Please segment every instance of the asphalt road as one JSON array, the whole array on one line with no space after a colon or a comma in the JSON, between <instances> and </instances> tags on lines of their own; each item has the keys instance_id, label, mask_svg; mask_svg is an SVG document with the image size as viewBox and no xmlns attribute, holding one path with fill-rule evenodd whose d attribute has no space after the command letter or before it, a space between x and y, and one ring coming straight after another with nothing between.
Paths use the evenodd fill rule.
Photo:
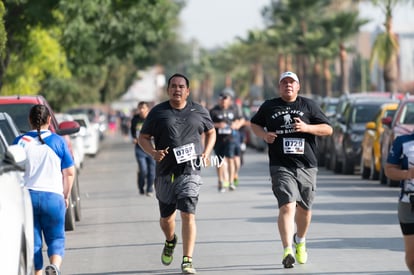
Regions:
<instances>
[{"instance_id":1,"label":"asphalt road","mask_svg":"<svg viewBox=\"0 0 414 275\"><path fill-rule=\"evenodd\" d=\"M198 236L193 260L199 274L267 274L331 274L335 275L364 274L393 275L408 274L404 261L403 243L396 215L398 189L382 186L378 183L362 180L357 176L335 175L321 167L319 173L313 219L307 241L309 259L306 265L297 265L292 269L284 269L281 264L282 248L276 225L277 205L271 190L266 154L249 149L245 157L245 163L241 171L240 187L235 191L223 193L217 192L217 179L215 169L207 167L203 173L204 184L201 191L197 215ZM94 158L87 159L80 175L82 199L82 218L73 232L67 232L67 246L61 274L94 275L174 274L180 274L182 247L180 239L176 249L174 262L169 266L163 266L160 261L164 238L158 223L158 207L156 199L139 195L136 186L137 167L132 144L120 136L106 137L101 152ZM177 232L180 237L180 219L177 215Z\"/></svg>"}]
</instances>

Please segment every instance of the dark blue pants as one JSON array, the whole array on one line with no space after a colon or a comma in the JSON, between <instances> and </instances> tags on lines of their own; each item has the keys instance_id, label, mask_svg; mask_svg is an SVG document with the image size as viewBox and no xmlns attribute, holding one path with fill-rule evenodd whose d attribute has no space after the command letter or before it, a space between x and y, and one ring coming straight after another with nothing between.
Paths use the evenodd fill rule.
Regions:
<instances>
[{"instance_id":1,"label":"dark blue pants","mask_svg":"<svg viewBox=\"0 0 414 275\"><path fill-rule=\"evenodd\" d=\"M140 193L143 194L146 192L153 192L153 187L155 176L155 161L151 156L144 152L140 146L136 145L135 148L135 154L138 165L138 188ZM146 185L146 189L145 191L145 187Z\"/></svg>"}]
</instances>

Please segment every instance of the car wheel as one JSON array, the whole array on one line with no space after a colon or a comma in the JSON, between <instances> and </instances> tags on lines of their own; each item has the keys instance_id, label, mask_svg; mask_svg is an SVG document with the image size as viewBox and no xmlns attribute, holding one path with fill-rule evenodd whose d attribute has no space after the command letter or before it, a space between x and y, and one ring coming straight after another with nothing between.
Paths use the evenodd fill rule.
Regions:
<instances>
[{"instance_id":1,"label":"car wheel","mask_svg":"<svg viewBox=\"0 0 414 275\"><path fill-rule=\"evenodd\" d=\"M331 151L329 146L326 146L327 150L326 148L325 152L326 150L325 155L325 168L329 170L333 169L331 168L331 163L332 153L329 152L333 152Z\"/></svg>"},{"instance_id":2,"label":"car wheel","mask_svg":"<svg viewBox=\"0 0 414 275\"><path fill-rule=\"evenodd\" d=\"M334 153L331 156L331 161L332 169L334 172L335 173L341 173L341 168L340 161L339 163L337 157L336 152L332 152Z\"/></svg>"},{"instance_id":3,"label":"car wheel","mask_svg":"<svg viewBox=\"0 0 414 275\"><path fill-rule=\"evenodd\" d=\"M69 205L67 209L66 208L65 223L65 231L71 231L75 230L75 215L74 204L72 203L72 199L70 195L69 200Z\"/></svg>"},{"instance_id":4,"label":"car wheel","mask_svg":"<svg viewBox=\"0 0 414 275\"><path fill-rule=\"evenodd\" d=\"M354 174L354 165L355 167L354 161L345 157L344 156L344 160L342 166L342 170L343 174L347 175L351 175Z\"/></svg>"},{"instance_id":5,"label":"car wheel","mask_svg":"<svg viewBox=\"0 0 414 275\"><path fill-rule=\"evenodd\" d=\"M318 166L322 167L325 166L325 162L326 158L325 157L325 150L320 150L319 153L318 162Z\"/></svg>"},{"instance_id":6,"label":"car wheel","mask_svg":"<svg viewBox=\"0 0 414 275\"><path fill-rule=\"evenodd\" d=\"M390 187L399 187L400 185L400 181L398 181L387 179L387 185Z\"/></svg>"},{"instance_id":7,"label":"car wheel","mask_svg":"<svg viewBox=\"0 0 414 275\"><path fill-rule=\"evenodd\" d=\"M72 188L71 197L72 195L72 201L74 204L75 221L80 221L81 219L81 201L80 194L79 181L78 174L77 172L75 178Z\"/></svg>"},{"instance_id":8,"label":"car wheel","mask_svg":"<svg viewBox=\"0 0 414 275\"><path fill-rule=\"evenodd\" d=\"M380 184L384 184L383 185L387 184L387 178L385 174L384 168L382 166L380 172L379 176L379 180Z\"/></svg>"}]
</instances>

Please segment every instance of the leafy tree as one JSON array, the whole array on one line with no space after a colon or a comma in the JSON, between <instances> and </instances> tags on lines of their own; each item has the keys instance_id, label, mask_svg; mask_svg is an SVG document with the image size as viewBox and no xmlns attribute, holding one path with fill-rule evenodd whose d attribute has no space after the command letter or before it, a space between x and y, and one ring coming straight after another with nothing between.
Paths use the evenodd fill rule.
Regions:
<instances>
[{"instance_id":1,"label":"leafy tree","mask_svg":"<svg viewBox=\"0 0 414 275\"><path fill-rule=\"evenodd\" d=\"M3 1L0 0L0 59L4 57L5 53L7 38L7 36L5 28L4 19L3 19L5 15L5 9Z\"/></svg>"},{"instance_id":2,"label":"leafy tree","mask_svg":"<svg viewBox=\"0 0 414 275\"><path fill-rule=\"evenodd\" d=\"M4 17L4 23L7 36L7 43L4 55L1 55L0 66L0 88L3 86L4 75L11 60L15 61L22 51L27 51L29 40L28 40L34 28L46 28L54 25L55 21L54 17L51 11L56 7L58 0L38 0L34 1L26 0L4 0L4 6L6 10Z\"/></svg>"},{"instance_id":3,"label":"leafy tree","mask_svg":"<svg viewBox=\"0 0 414 275\"><path fill-rule=\"evenodd\" d=\"M32 95L41 93L45 96L49 96L42 90L42 81L48 78L61 78L66 79L70 78L71 74L66 65L66 57L62 48L56 39L52 36L50 32L40 28L32 28L28 35L27 42L23 45L19 55L11 53L11 61L4 77L4 84L2 88L2 93L6 95L15 94L25 94Z\"/></svg>"},{"instance_id":4,"label":"leafy tree","mask_svg":"<svg viewBox=\"0 0 414 275\"><path fill-rule=\"evenodd\" d=\"M397 4L402 3L408 3L408 0L373 0L373 2L381 8L385 15L385 23L384 21L385 31L377 36L372 49L370 62L371 69L375 61L377 61L380 67L383 68L383 77L386 91L397 92L398 72L398 66L399 44L398 39L392 27L393 11Z\"/></svg>"},{"instance_id":5,"label":"leafy tree","mask_svg":"<svg viewBox=\"0 0 414 275\"><path fill-rule=\"evenodd\" d=\"M168 0L147 0L135 1L95 0L76 2L68 0L60 0L59 10L63 15L62 26L65 26L62 43L67 51L68 59L75 74L81 78L83 83L87 83L90 77L83 77L87 75L103 79L103 85L96 90L99 94L100 99L107 102L112 100L118 95L120 91L112 93L110 88L123 86L118 84L110 84L110 82L119 81L119 78L110 78L111 73L118 71L120 64L131 59L136 68L130 67L131 71L125 72L130 76L135 73L137 67L142 68L153 63L156 59L153 54L159 43L172 36L174 28L178 23L177 17L183 2L175 2ZM94 72L98 72L97 76Z\"/></svg>"},{"instance_id":6,"label":"leafy tree","mask_svg":"<svg viewBox=\"0 0 414 275\"><path fill-rule=\"evenodd\" d=\"M90 102L109 102L123 92L134 76L137 68L143 69L157 60L156 49L161 43L174 35L174 29L178 23L178 15L185 2L181 0L144 0L138 1L116 0L97 0L81 1L59 0L5 0L6 13L4 17L8 43L5 52L0 61L0 87L6 81L1 93L9 93L13 91L21 93L39 93L46 94L61 105L65 103L72 104ZM42 45L45 51L41 50L36 38L43 37L47 45ZM1 47L1 23L0 25L0 51ZM62 91L62 95L57 95L56 91ZM42 63L36 64L41 56ZM55 71L58 66L60 72Z\"/></svg>"},{"instance_id":7,"label":"leafy tree","mask_svg":"<svg viewBox=\"0 0 414 275\"><path fill-rule=\"evenodd\" d=\"M328 39L329 42L327 46L334 44L337 48L336 53L338 54L340 63L340 77L341 85L340 89L341 93L350 93L349 82L347 61L348 50L353 50L346 46L346 41L350 38L356 35L360 27L369 21L365 19L358 19L358 11L340 11L330 16L325 20L323 21L322 25L325 31L325 39Z\"/></svg>"}]
</instances>

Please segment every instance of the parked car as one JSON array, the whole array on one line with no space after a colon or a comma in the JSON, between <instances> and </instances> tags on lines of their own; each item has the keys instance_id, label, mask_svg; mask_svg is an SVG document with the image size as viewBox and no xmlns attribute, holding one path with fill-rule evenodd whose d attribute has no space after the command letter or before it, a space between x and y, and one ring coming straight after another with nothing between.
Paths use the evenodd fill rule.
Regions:
<instances>
[{"instance_id":1,"label":"parked car","mask_svg":"<svg viewBox=\"0 0 414 275\"><path fill-rule=\"evenodd\" d=\"M333 122L335 117L336 108L339 102L339 98L331 97L327 97L322 100L320 105L321 109L329 119ZM321 166L325 166L326 157L326 153L325 153L328 148L328 141L329 137L325 136L317 136L318 152L318 165Z\"/></svg>"},{"instance_id":2,"label":"parked car","mask_svg":"<svg viewBox=\"0 0 414 275\"><path fill-rule=\"evenodd\" d=\"M393 100L397 101L404 97L404 94L400 93L378 92L364 92L360 93L345 94L340 96L338 102L336 106L335 115L331 117L331 121L335 130L335 125L338 125L338 120L343 117L344 112L347 105L349 101L356 100L359 98L367 98L375 100L378 99ZM328 169L335 170L339 173L343 168L335 165L337 164L342 164L336 162L336 160L332 158L336 152L331 150L333 148L336 146L334 138L334 135L325 137L324 143L325 142L324 150L325 154L325 167Z\"/></svg>"},{"instance_id":3,"label":"parked car","mask_svg":"<svg viewBox=\"0 0 414 275\"><path fill-rule=\"evenodd\" d=\"M34 274L34 239L33 216L31 199L28 190L23 187L23 180L24 162L27 158L23 148L18 145L9 145L0 129L0 225L0 237L1 249L0 256L2 264L1 267L1 274L19 274L30 275Z\"/></svg>"},{"instance_id":4,"label":"parked car","mask_svg":"<svg viewBox=\"0 0 414 275\"><path fill-rule=\"evenodd\" d=\"M29 124L28 117L31 107L37 104L43 104L49 109L51 116L51 120L50 129L51 131L63 136L67 142L70 149L72 150L70 139L68 135L78 132L80 128L78 123L74 121L65 121L58 123L54 114L54 112L44 97L39 95L35 96L21 96L18 95L14 96L0 96L0 112L4 112L8 113L15 123L20 133L24 133L30 130L31 128ZM71 197L69 199L69 206L66 212L65 230L70 231L75 229L75 221L80 220L81 216L80 194L78 176L76 173L74 183L72 189Z\"/></svg>"},{"instance_id":5,"label":"parked car","mask_svg":"<svg viewBox=\"0 0 414 275\"><path fill-rule=\"evenodd\" d=\"M70 137L73 152L73 156L77 171L79 172L83 166L84 161L85 157L84 141L82 136L81 136L79 132L73 134L71 134ZM56 118L59 123L65 121L75 121L72 115L64 113L59 113L55 114Z\"/></svg>"},{"instance_id":6,"label":"parked car","mask_svg":"<svg viewBox=\"0 0 414 275\"><path fill-rule=\"evenodd\" d=\"M79 123L80 127L79 135L83 138L84 147L84 151L86 155L90 156L95 157L98 152L99 152L100 144L99 129L96 128L90 121L87 115L83 114L73 114L72 116L75 121Z\"/></svg>"},{"instance_id":7,"label":"parked car","mask_svg":"<svg viewBox=\"0 0 414 275\"><path fill-rule=\"evenodd\" d=\"M99 133L100 140L104 139L105 136L108 129L108 121L107 116L101 109L94 107L79 107L77 108L72 108L66 111L66 113L74 115L75 114L86 114L88 117L91 124L98 129Z\"/></svg>"},{"instance_id":8,"label":"parked car","mask_svg":"<svg viewBox=\"0 0 414 275\"><path fill-rule=\"evenodd\" d=\"M331 166L335 173L354 174L355 170L355 166L360 164L361 152L361 143L362 141L366 123L373 120L376 113L382 104L389 103L398 102L398 100L385 97L357 97L346 101L343 113L336 119L333 129L332 139L333 141L329 150L331 154L330 162Z\"/></svg>"},{"instance_id":9,"label":"parked car","mask_svg":"<svg viewBox=\"0 0 414 275\"><path fill-rule=\"evenodd\" d=\"M414 129L414 96L409 96L402 100L393 118L389 117L383 118L382 122L384 126L384 130L380 144L381 144L381 156L382 154L381 168L379 178L381 184L385 184L396 187L399 186L399 181L394 181L387 178L384 172L384 167L392 144L395 138L401 135L413 133Z\"/></svg>"},{"instance_id":10,"label":"parked car","mask_svg":"<svg viewBox=\"0 0 414 275\"><path fill-rule=\"evenodd\" d=\"M14 140L19 134L19 132L17 127L13 120L8 113L2 112L0 112L0 129L1 129L6 140L9 145L12 145Z\"/></svg>"},{"instance_id":11,"label":"parked car","mask_svg":"<svg viewBox=\"0 0 414 275\"><path fill-rule=\"evenodd\" d=\"M375 117L373 121L366 123L365 128L364 136L361 145L361 163L360 161L361 176L363 179L367 179L378 180L381 168L381 146L380 142L384 131L384 127L382 121L383 118L388 117L393 117L398 107L398 103L389 103L381 106Z\"/></svg>"}]
</instances>

